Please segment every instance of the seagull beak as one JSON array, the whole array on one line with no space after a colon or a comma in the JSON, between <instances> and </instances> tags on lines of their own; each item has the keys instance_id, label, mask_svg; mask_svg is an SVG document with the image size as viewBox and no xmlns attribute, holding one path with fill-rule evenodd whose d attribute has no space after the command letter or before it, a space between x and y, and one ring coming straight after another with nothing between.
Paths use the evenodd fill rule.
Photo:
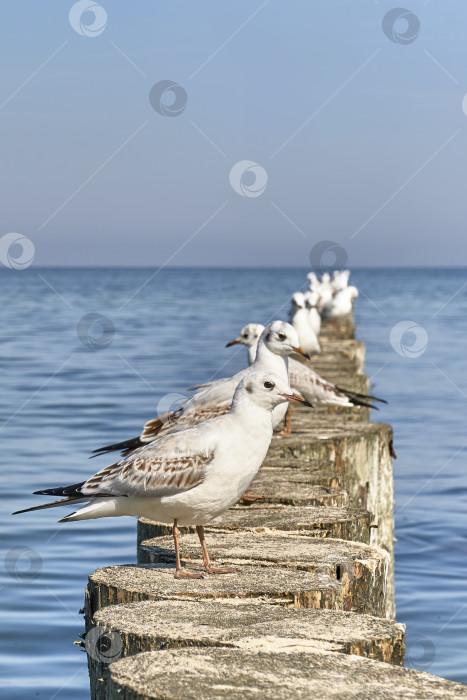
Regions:
<instances>
[{"instance_id":1,"label":"seagull beak","mask_svg":"<svg viewBox=\"0 0 467 700\"><path fill-rule=\"evenodd\" d=\"M307 359L308 360L310 360L311 359L309 354L300 346L296 346L298 347L292 347L293 351L301 355Z\"/></svg>"},{"instance_id":2,"label":"seagull beak","mask_svg":"<svg viewBox=\"0 0 467 700\"><path fill-rule=\"evenodd\" d=\"M235 339L227 343L225 347L229 347L234 345L237 344L241 344L241 341L239 339Z\"/></svg>"},{"instance_id":3,"label":"seagull beak","mask_svg":"<svg viewBox=\"0 0 467 700\"><path fill-rule=\"evenodd\" d=\"M302 396L296 393L291 393L293 394L282 394L283 397L290 403L295 403L312 408L313 408L313 405L302 397Z\"/></svg>"}]
</instances>

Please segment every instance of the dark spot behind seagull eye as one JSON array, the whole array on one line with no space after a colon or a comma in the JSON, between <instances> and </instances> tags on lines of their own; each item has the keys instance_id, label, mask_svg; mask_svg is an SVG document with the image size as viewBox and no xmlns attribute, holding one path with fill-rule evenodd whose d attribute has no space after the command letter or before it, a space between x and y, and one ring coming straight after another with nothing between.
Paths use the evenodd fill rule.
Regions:
<instances>
[{"instance_id":1,"label":"dark spot behind seagull eye","mask_svg":"<svg viewBox=\"0 0 467 700\"><path fill-rule=\"evenodd\" d=\"M287 337L286 334L282 333L279 333L278 336L279 340L284 341L286 338Z\"/></svg>"},{"instance_id":2,"label":"dark spot behind seagull eye","mask_svg":"<svg viewBox=\"0 0 467 700\"><path fill-rule=\"evenodd\" d=\"M264 383L264 387L268 389L272 389L275 386L273 382L267 381L265 382Z\"/></svg>"}]
</instances>

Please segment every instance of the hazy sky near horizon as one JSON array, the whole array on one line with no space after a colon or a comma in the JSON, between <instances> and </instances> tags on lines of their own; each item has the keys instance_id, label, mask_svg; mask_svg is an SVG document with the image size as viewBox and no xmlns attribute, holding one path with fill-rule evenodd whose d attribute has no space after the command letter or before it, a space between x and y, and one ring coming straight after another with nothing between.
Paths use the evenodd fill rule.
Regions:
<instances>
[{"instance_id":1,"label":"hazy sky near horizon","mask_svg":"<svg viewBox=\"0 0 467 700\"><path fill-rule=\"evenodd\" d=\"M333 240L347 251L349 266L467 265L467 183L466 172L467 120L467 60L465 0L405 2L405 12L387 14L399 5L383 0L268 0L228 2L140 0L134 3L109 0L74 3L66 0L2 2L0 116L2 138L0 257L5 260L6 233L16 232L34 242L36 265L307 265L311 249L321 240Z\"/></svg>"}]
</instances>

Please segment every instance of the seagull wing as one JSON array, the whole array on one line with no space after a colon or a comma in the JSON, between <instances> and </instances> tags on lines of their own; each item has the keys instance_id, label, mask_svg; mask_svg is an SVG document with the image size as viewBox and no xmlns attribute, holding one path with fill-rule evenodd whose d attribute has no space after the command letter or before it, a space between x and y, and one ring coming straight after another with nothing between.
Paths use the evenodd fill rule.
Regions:
<instances>
[{"instance_id":1,"label":"seagull wing","mask_svg":"<svg viewBox=\"0 0 467 700\"><path fill-rule=\"evenodd\" d=\"M100 470L86 481L70 486L47 489L34 492L39 495L62 496L61 500L17 511L19 513L82 502L101 497L149 496L156 497L168 496L187 491L197 486L204 480L208 466L215 458L217 446L216 432L206 422L190 430L182 431L161 438L132 452L130 456Z\"/></svg>"},{"instance_id":2,"label":"seagull wing","mask_svg":"<svg viewBox=\"0 0 467 700\"><path fill-rule=\"evenodd\" d=\"M321 377L313 370L302 363L291 360L289 364L289 379L291 387L299 391L307 401L317 403L350 406L352 405L348 397L331 383L325 380Z\"/></svg>"},{"instance_id":3,"label":"seagull wing","mask_svg":"<svg viewBox=\"0 0 467 700\"><path fill-rule=\"evenodd\" d=\"M215 441L211 440L201 442L197 433L190 430L178 432L155 440L149 444L136 450L124 459L101 470L85 482L80 490L83 495L88 496L110 495L115 496L148 496L159 497L171 495L192 489L203 481L206 468L213 460L216 452Z\"/></svg>"},{"instance_id":4,"label":"seagull wing","mask_svg":"<svg viewBox=\"0 0 467 700\"><path fill-rule=\"evenodd\" d=\"M146 422L140 435L131 439L99 448L93 451L93 457L115 451L122 451L123 456L132 455L136 449L151 442L157 438L194 426L204 421L227 413L230 409L233 395L238 384L249 369L248 367L229 378L220 379L208 384L182 403L177 410L151 419Z\"/></svg>"}]
</instances>

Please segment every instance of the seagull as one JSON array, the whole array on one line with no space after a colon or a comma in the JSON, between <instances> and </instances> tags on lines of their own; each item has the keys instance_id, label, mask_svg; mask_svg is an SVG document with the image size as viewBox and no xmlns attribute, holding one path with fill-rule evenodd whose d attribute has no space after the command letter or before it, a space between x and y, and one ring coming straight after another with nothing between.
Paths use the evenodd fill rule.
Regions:
<instances>
[{"instance_id":1,"label":"seagull","mask_svg":"<svg viewBox=\"0 0 467 700\"><path fill-rule=\"evenodd\" d=\"M254 361L256 357L256 350L259 339L265 328L262 324L252 323L248 323L241 331L239 337L227 343L226 348L238 344L245 345L248 349L248 364L251 365Z\"/></svg>"},{"instance_id":2,"label":"seagull","mask_svg":"<svg viewBox=\"0 0 467 700\"><path fill-rule=\"evenodd\" d=\"M297 391L311 404L332 405L347 407L362 406L378 409L372 402L388 403L384 400L370 395L361 394L340 388L323 378L310 367L304 363L295 361L291 358L289 364L289 382L291 387ZM255 347L255 334L259 332L260 328L259 324L247 324L235 340L226 345L241 344L247 346L250 356Z\"/></svg>"},{"instance_id":3,"label":"seagull","mask_svg":"<svg viewBox=\"0 0 467 700\"><path fill-rule=\"evenodd\" d=\"M350 270L335 270L332 275L331 284L335 293L343 290L347 288L350 275Z\"/></svg>"},{"instance_id":4,"label":"seagull","mask_svg":"<svg viewBox=\"0 0 467 700\"><path fill-rule=\"evenodd\" d=\"M317 292L308 291L304 293L305 305L308 311L308 319L312 329L318 338L321 330L321 317L319 312L317 308L319 300L319 296Z\"/></svg>"},{"instance_id":5,"label":"seagull","mask_svg":"<svg viewBox=\"0 0 467 700\"><path fill-rule=\"evenodd\" d=\"M349 286L338 292L326 303L321 307L321 314L323 318L332 319L347 315L352 311L353 301L358 295L358 289L353 286Z\"/></svg>"},{"instance_id":6,"label":"seagull","mask_svg":"<svg viewBox=\"0 0 467 700\"><path fill-rule=\"evenodd\" d=\"M179 525L196 526L202 549L204 569L209 574L235 573L236 569L215 567L211 564L204 536L204 526L237 502L256 475L266 456L273 434L272 411L281 404L291 402L309 405L304 399L291 391L287 382L272 372L252 371L243 377L235 390L230 411L226 414L173 434L162 437L135 451L129 456L100 470L86 481L69 486L40 490L35 494L63 497L59 500L18 511L14 514L71 504L88 503L58 522L66 522L116 516L137 516L173 524L173 531L176 565L175 578L203 578L203 574L189 572L182 568L180 560L180 536Z\"/></svg>"},{"instance_id":7,"label":"seagull","mask_svg":"<svg viewBox=\"0 0 467 700\"><path fill-rule=\"evenodd\" d=\"M219 415L226 413L230 410L233 395L238 382L251 371L271 371L279 375L284 382L288 383L288 356L296 352L309 360L308 353L300 346L297 333L291 325L282 321L274 321L265 328L259 340L255 359L251 366L229 378L225 378L190 388L198 391L191 397L182 402L177 410L155 417L146 423L140 436L118 443L93 450L95 455L120 450L125 455L160 436L178 431ZM287 411L287 405L277 405L273 412L273 422L275 429L279 426Z\"/></svg>"},{"instance_id":8,"label":"seagull","mask_svg":"<svg viewBox=\"0 0 467 700\"><path fill-rule=\"evenodd\" d=\"M292 305L289 314L289 320L297 332L301 345L309 355L314 354L319 354L321 350L317 336L310 323L309 310L306 306L306 302L305 295L300 292L295 292L292 297Z\"/></svg>"}]
</instances>

